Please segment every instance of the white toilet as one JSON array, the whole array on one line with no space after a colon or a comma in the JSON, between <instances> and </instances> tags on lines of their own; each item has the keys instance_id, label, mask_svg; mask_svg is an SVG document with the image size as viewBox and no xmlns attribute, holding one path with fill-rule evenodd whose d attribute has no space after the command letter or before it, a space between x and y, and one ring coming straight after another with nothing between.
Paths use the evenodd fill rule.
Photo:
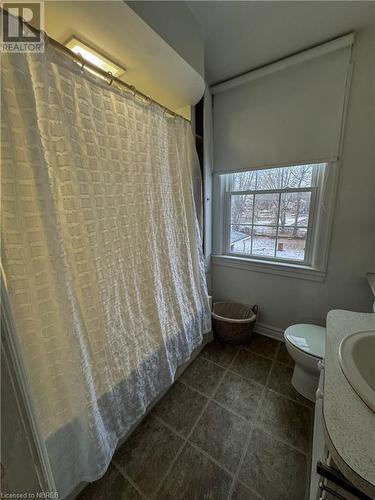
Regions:
<instances>
[{"instance_id":1,"label":"white toilet","mask_svg":"<svg viewBox=\"0 0 375 500\"><path fill-rule=\"evenodd\" d=\"M316 391L318 387L319 377L319 373L318 362L324 358L326 329L319 326L308 324L297 324L289 327L284 331L285 344L290 356L295 360L295 366L292 378L292 385L300 394L310 401L315 402Z\"/></svg>"}]
</instances>

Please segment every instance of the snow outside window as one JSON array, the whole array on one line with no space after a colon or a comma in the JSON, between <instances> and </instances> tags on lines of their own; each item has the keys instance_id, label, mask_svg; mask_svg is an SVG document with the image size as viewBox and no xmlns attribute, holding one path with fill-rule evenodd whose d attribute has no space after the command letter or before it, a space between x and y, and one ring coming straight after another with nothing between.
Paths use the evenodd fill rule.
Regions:
<instances>
[{"instance_id":1,"label":"snow outside window","mask_svg":"<svg viewBox=\"0 0 375 500\"><path fill-rule=\"evenodd\" d=\"M309 164L303 165L237 172L223 176L226 195L224 219L224 254L259 259L290 262L307 266L311 265L313 240L315 231L317 211L316 207L318 193L321 185L326 164Z\"/></svg>"}]
</instances>

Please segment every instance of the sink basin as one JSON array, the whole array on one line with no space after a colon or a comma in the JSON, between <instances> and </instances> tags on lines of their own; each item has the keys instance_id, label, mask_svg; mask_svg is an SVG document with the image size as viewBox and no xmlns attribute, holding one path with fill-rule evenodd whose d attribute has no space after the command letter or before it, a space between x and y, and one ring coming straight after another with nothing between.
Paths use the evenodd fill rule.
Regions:
<instances>
[{"instance_id":1,"label":"sink basin","mask_svg":"<svg viewBox=\"0 0 375 500\"><path fill-rule=\"evenodd\" d=\"M339 348L339 361L343 372L348 381L357 394L372 411L375 412L375 331L360 331L352 334L343 339Z\"/></svg>"}]
</instances>

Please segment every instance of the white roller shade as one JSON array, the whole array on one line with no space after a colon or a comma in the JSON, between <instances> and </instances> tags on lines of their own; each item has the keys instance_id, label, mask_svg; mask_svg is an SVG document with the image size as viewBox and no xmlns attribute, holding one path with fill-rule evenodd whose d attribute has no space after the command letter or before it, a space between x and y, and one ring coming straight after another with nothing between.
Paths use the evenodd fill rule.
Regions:
<instances>
[{"instance_id":1,"label":"white roller shade","mask_svg":"<svg viewBox=\"0 0 375 500\"><path fill-rule=\"evenodd\" d=\"M350 71L351 46L353 42L353 34L341 38L291 57L277 63L224 83L212 87L214 98L214 171L225 172L274 166L337 160L339 155L341 134Z\"/></svg>"}]
</instances>

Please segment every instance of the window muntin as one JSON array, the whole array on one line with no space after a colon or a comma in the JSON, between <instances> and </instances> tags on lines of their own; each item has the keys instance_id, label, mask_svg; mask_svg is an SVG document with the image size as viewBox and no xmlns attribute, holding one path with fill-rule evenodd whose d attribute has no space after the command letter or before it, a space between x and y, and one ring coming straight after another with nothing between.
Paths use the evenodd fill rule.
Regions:
<instances>
[{"instance_id":1,"label":"window muntin","mask_svg":"<svg viewBox=\"0 0 375 500\"><path fill-rule=\"evenodd\" d=\"M311 258L311 242L314 229L314 218L316 193L324 164L291 166L269 169L246 171L227 175L226 181L228 196L225 237L225 246L227 254L259 259L293 262L309 266Z\"/></svg>"}]
</instances>

